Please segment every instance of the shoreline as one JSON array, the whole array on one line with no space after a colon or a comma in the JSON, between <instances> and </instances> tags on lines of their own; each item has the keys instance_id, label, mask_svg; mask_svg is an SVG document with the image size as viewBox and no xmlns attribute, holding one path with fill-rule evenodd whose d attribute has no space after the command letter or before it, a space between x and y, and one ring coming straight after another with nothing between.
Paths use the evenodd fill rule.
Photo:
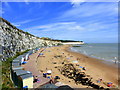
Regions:
<instances>
[{"instance_id":1,"label":"shoreline","mask_svg":"<svg viewBox=\"0 0 120 90\"><path fill-rule=\"evenodd\" d=\"M113 82L114 86L117 87L118 85L118 72L117 68L113 67L102 62L101 60L87 56L80 53L74 52L69 49L70 47L70 45L61 45L63 46L55 47L50 47L45 49L42 53L43 53L45 57L39 57L37 61L37 66L39 70L45 72L47 70L51 70L53 71L52 76L53 76L57 75L61 77L61 79L59 81L66 85L70 85L73 88L87 88L87 86L81 85L82 84L76 85L74 81L64 76L59 72L58 68L54 68L57 66L57 67L61 67L64 66L60 63L62 62L72 62L73 60L77 60L77 58L79 58L78 62L80 66L84 66L86 69L85 73L89 75L93 78L93 82L103 87L108 88L106 85L107 82ZM98 78L102 78L103 80L103 82L99 83L98 84L96 80L100 79ZM60 55L63 57L57 58L54 57L58 55ZM56 62L56 64L53 64L53 62ZM66 59L69 58L71 59ZM73 57L70 57L71 56Z\"/></svg>"},{"instance_id":2,"label":"shoreline","mask_svg":"<svg viewBox=\"0 0 120 90\"><path fill-rule=\"evenodd\" d=\"M116 63L116 65L113 61L109 61L95 57L84 54L76 51L74 51L70 49L72 46L69 46L66 50L70 52L72 52L80 54L87 57L95 59L101 62L102 63L107 64L105 65L111 66L111 65L116 68L120 68L118 65L120 63Z\"/></svg>"}]
</instances>

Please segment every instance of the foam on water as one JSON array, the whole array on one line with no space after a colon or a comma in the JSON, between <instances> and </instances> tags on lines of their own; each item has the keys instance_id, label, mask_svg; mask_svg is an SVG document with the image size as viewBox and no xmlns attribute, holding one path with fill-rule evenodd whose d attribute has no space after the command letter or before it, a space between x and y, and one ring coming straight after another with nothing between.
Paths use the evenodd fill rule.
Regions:
<instances>
[{"instance_id":1,"label":"foam on water","mask_svg":"<svg viewBox=\"0 0 120 90\"><path fill-rule=\"evenodd\" d=\"M71 47L71 50L77 52L79 52L86 55L96 58L108 61L113 62L117 61L116 62L120 63L120 62L118 62L118 44L116 43L91 43L93 44L89 44L81 45L81 47Z\"/></svg>"}]
</instances>

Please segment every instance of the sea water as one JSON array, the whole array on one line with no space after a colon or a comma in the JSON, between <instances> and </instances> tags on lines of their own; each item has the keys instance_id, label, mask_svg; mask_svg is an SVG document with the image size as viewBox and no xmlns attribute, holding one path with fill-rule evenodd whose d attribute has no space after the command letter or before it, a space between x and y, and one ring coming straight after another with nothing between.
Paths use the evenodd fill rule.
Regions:
<instances>
[{"instance_id":1,"label":"sea water","mask_svg":"<svg viewBox=\"0 0 120 90\"><path fill-rule=\"evenodd\" d=\"M91 57L93 57L99 59L108 61L112 62L116 62L114 61L118 62L118 44L116 43L87 43L89 44L80 45L80 47L76 46L78 47L71 47L71 50L77 52L87 55Z\"/></svg>"}]
</instances>

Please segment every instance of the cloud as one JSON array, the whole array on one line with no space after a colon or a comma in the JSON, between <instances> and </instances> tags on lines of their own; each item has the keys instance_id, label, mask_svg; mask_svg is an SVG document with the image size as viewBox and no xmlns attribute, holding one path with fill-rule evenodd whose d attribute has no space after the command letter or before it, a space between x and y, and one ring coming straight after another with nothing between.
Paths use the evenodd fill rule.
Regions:
<instances>
[{"instance_id":1,"label":"cloud","mask_svg":"<svg viewBox=\"0 0 120 90\"><path fill-rule=\"evenodd\" d=\"M81 4L87 0L71 0L71 5L74 7L79 7L80 5Z\"/></svg>"},{"instance_id":2,"label":"cloud","mask_svg":"<svg viewBox=\"0 0 120 90\"><path fill-rule=\"evenodd\" d=\"M6 12L1 9L0 10L0 15L5 13Z\"/></svg>"},{"instance_id":3,"label":"cloud","mask_svg":"<svg viewBox=\"0 0 120 90\"><path fill-rule=\"evenodd\" d=\"M89 3L85 1L87 0L78 0L82 2L77 2L74 0L72 0L71 3L67 3L66 6L66 8L68 9L62 9L64 8L59 9L59 13L57 12L51 11L50 13L51 15L50 16L48 11L48 15L42 15L44 16L40 19L38 18L34 19L33 18L25 20L25 18L19 19L16 20L21 20L23 21L18 21L13 23L14 25L19 27L20 25L20 28L33 34L37 36L43 37L48 37L62 39L73 39L75 40L88 38L92 38L91 40L95 38L99 38L101 34L101 37L110 37L112 38L116 36L117 22L116 23L117 8L117 4L113 3ZM30 8L29 11L28 15L30 15L30 13L34 14L33 11L34 8ZM53 18L54 14L53 16L52 13L54 13L58 15L56 18ZM38 10L44 9L42 10L49 11L44 8L43 8L44 6ZM39 18L40 17L36 12L36 14ZM28 28L23 28L25 27L30 27ZM35 5L31 6L34 7L34 6ZM38 7L38 5L35 6ZM69 7L67 7L68 4ZM40 12L41 11L37 12L40 13ZM45 17L44 19L42 18ZM23 25L24 23L24 27ZM73 7L70 7L71 6ZM56 9L57 11L57 8ZM34 21L36 22L33 22ZM40 25L41 24L43 25Z\"/></svg>"},{"instance_id":4,"label":"cloud","mask_svg":"<svg viewBox=\"0 0 120 90\"><path fill-rule=\"evenodd\" d=\"M47 37L59 39L70 39L79 40L83 40L91 38L90 40L92 41L93 39L97 38L96 41L101 37L104 38L116 38L117 36L117 16L117 3L107 3L109 2L103 3L98 3L92 2L94 3L90 3L86 2L88 3L78 3L77 5L74 3L73 2L74 7L67 10L61 13L57 18L54 18L51 20L55 22L53 24L52 22L48 24L39 25L27 28L22 29L26 31L27 31L37 36L42 37Z\"/></svg>"},{"instance_id":5,"label":"cloud","mask_svg":"<svg viewBox=\"0 0 120 90\"><path fill-rule=\"evenodd\" d=\"M82 24L81 24L78 22L58 22L49 24L41 25L36 26L23 29L24 30L29 32L37 36L42 37L48 37L58 39L70 39L79 40L83 40L89 37L89 39L90 37L92 41L93 38L99 38L100 36L100 35L104 38L109 38L107 37L116 38L117 30L117 23L109 23L105 24L102 22L92 21L88 21L90 22L85 22Z\"/></svg>"},{"instance_id":6,"label":"cloud","mask_svg":"<svg viewBox=\"0 0 120 90\"><path fill-rule=\"evenodd\" d=\"M8 11L11 11L12 9L8 2L3 2L1 8L0 13L3 14ZM4 4L4 8L3 6Z\"/></svg>"},{"instance_id":7,"label":"cloud","mask_svg":"<svg viewBox=\"0 0 120 90\"><path fill-rule=\"evenodd\" d=\"M107 16L108 18L108 15L116 15L117 13L116 7L117 9L118 7L117 3L107 3L109 2L103 3L98 3L92 2L94 3L86 3L83 5L77 5L77 7L75 8L73 8L63 13L59 18L63 19L67 19L68 17L69 21L71 19L75 20L73 19L77 20L75 19L86 17L86 18L91 17L92 18L93 17L97 17L101 16L102 17L106 17ZM79 3L78 1L77 3Z\"/></svg>"},{"instance_id":8,"label":"cloud","mask_svg":"<svg viewBox=\"0 0 120 90\"><path fill-rule=\"evenodd\" d=\"M111 24L107 23L109 24L105 24L101 22L94 22L94 24L92 21L88 23L87 21L86 23L82 24L75 22L61 22L48 24L44 25L40 25L32 27L26 28L23 30L28 31L29 31L33 33L33 32L37 31L35 32L42 32L40 31L45 32L61 32L61 30L64 32L77 32L81 33L88 32L92 32L99 31L97 32L101 31L99 32L103 31L101 32L106 31L110 30L109 31L116 29L114 28L117 28L117 23ZM112 28L114 29L109 29Z\"/></svg>"},{"instance_id":9,"label":"cloud","mask_svg":"<svg viewBox=\"0 0 120 90\"><path fill-rule=\"evenodd\" d=\"M23 21L12 23L14 26L22 26L20 25L25 24L31 22L33 20L26 20L24 21Z\"/></svg>"},{"instance_id":10,"label":"cloud","mask_svg":"<svg viewBox=\"0 0 120 90\"><path fill-rule=\"evenodd\" d=\"M29 4L29 0L24 0L24 1L28 6Z\"/></svg>"},{"instance_id":11,"label":"cloud","mask_svg":"<svg viewBox=\"0 0 120 90\"><path fill-rule=\"evenodd\" d=\"M16 26L21 26L22 24L26 24L34 21L39 19L41 18L35 18L37 19L32 19L21 21L12 23Z\"/></svg>"},{"instance_id":12,"label":"cloud","mask_svg":"<svg viewBox=\"0 0 120 90\"><path fill-rule=\"evenodd\" d=\"M12 25L17 26L18 27L22 25L18 24L12 23Z\"/></svg>"},{"instance_id":13,"label":"cloud","mask_svg":"<svg viewBox=\"0 0 120 90\"><path fill-rule=\"evenodd\" d=\"M24 21L16 22L16 24L24 24L34 21L32 20L26 20Z\"/></svg>"},{"instance_id":14,"label":"cloud","mask_svg":"<svg viewBox=\"0 0 120 90\"><path fill-rule=\"evenodd\" d=\"M45 25L40 26L42 25L38 26L36 26L24 29L25 30L29 30L27 31L31 30L35 31L33 30L38 30L46 32L47 30L47 32L50 31L50 32L53 31L66 30L67 31L76 30L74 31L80 30L84 30L84 28L79 25L75 22L56 22L58 23L53 23Z\"/></svg>"}]
</instances>

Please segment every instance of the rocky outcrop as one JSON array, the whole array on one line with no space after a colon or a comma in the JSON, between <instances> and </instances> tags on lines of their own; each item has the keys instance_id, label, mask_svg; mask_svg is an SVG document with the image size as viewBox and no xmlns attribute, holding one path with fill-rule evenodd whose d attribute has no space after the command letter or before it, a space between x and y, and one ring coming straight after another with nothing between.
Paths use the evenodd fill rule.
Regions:
<instances>
[{"instance_id":1,"label":"rocky outcrop","mask_svg":"<svg viewBox=\"0 0 120 90\"><path fill-rule=\"evenodd\" d=\"M25 32L17 28L10 23L6 20L2 18L0 18L0 60L4 61L7 58L14 56L17 53L15 52L20 52L24 51L28 49L32 49L37 47L46 46L55 46L61 44L61 42L46 40L40 39L40 38L30 34L27 32Z\"/></svg>"}]
</instances>

